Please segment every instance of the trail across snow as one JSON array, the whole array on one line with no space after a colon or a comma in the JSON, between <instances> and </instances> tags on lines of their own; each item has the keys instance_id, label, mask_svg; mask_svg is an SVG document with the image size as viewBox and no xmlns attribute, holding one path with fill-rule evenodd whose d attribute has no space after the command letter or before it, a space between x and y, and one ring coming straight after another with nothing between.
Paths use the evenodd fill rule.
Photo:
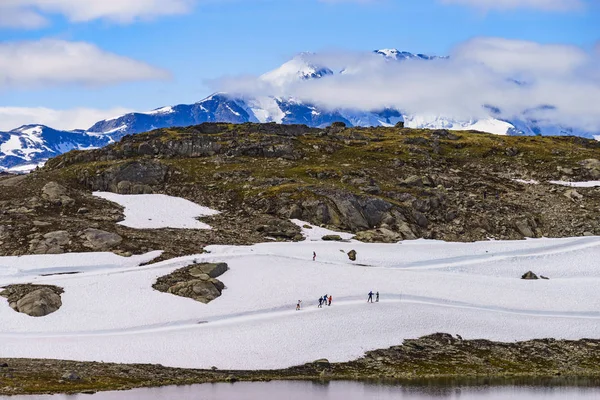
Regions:
<instances>
[{"instance_id":1,"label":"trail across snow","mask_svg":"<svg viewBox=\"0 0 600 400\"><path fill-rule=\"evenodd\" d=\"M325 357L332 361L344 361L359 357L368 350L401 344L404 339L439 332L459 334L464 337L508 341L548 337L576 339L586 337L600 338L600 269L597 264L600 245L599 237L502 242L454 243L421 240L392 244L308 241L297 243L266 243L249 246L208 246L208 253L141 266L161 253L157 252L128 258L106 253L14 257L0 258L0 286L12 283L54 284L64 288L62 309L46 317L34 318L14 312L5 301L0 301L0 356L68 359L112 362L155 363L177 367L258 369L287 367ZM155 279L194 261L201 262L226 262L231 269L220 277L227 287L222 296L207 305L153 290ZM518 278L528 270L548 276L551 280L523 281ZM326 294L333 296L332 307L317 308L317 298ZM368 290L380 291L381 303L366 304ZM359 254L356 263L350 261L346 253L353 248ZM294 311L298 298L303 300L304 309ZM40 275L64 272L80 272L72 275ZM312 251L317 253L317 261L312 261Z\"/></svg>"}]
</instances>

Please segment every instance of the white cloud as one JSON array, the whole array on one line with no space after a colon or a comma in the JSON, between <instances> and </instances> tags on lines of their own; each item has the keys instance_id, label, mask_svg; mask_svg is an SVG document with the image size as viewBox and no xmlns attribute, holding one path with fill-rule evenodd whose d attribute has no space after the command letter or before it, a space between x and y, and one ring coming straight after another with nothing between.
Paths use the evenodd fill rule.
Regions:
<instances>
[{"instance_id":1,"label":"white cloud","mask_svg":"<svg viewBox=\"0 0 600 400\"><path fill-rule=\"evenodd\" d=\"M125 23L141 19L153 18L165 15L183 14L191 10L196 0L1 0L0 7L0 26L31 28L38 27L43 24L47 16L53 14L59 14L63 15L73 22L84 22L99 19L105 19ZM15 19L5 17L11 15L19 17Z\"/></svg>"},{"instance_id":2,"label":"white cloud","mask_svg":"<svg viewBox=\"0 0 600 400\"><path fill-rule=\"evenodd\" d=\"M583 0L438 0L443 4L453 4L467 6L486 11L493 10L529 9L536 9L546 11L568 11L577 10L583 8L585 5Z\"/></svg>"},{"instance_id":3,"label":"white cloud","mask_svg":"<svg viewBox=\"0 0 600 400\"><path fill-rule=\"evenodd\" d=\"M92 44L81 42L70 42L61 40L43 39L39 41L23 42L10 42L0 43L0 90L10 88L33 88L71 84L94 85L106 85L129 81L140 81L170 78L168 72L145 63L104 51Z\"/></svg>"},{"instance_id":4,"label":"white cloud","mask_svg":"<svg viewBox=\"0 0 600 400\"><path fill-rule=\"evenodd\" d=\"M509 119L529 117L561 125L600 132L600 115L597 110L600 103L600 63L596 54L573 46L551 45L495 38L479 38L463 43L455 48L450 58L430 61L414 60L399 62L387 62L382 57L372 54L349 53L304 55L311 64L326 65L334 71L345 69L346 73L306 81L298 80L281 86L272 84L258 77L225 78L216 82L214 89L245 95L271 95L294 98L329 108L344 108L374 110L391 107L410 113L448 116L465 119L487 117L490 112L482 105L491 105L501 109L503 118ZM553 106L552 110L541 106Z\"/></svg>"},{"instance_id":5,"label":"white cloud","mask_svg":"<svg viewBox=\"0 0 600 400\"><path fill-rule=\"evenodd\" d=\"M40 124L49 126L55 129L65 130L82 129L88 129L98 121L115 117L132 112L132 110L119 107L105 110L99 109L81 108L62 110L58 110L41 107L34 108L20 107L0 107L0 131L7 131L24 125L33 124Z\"/></svg>"},{"instance_id":6,"label":"white cloud","mask_svg":"<svg viewBox=\"0 0 600 400\"><path fill-rule=\"evenodd\" d=\"M34 11L27 9L0 6L0 27L19 28L23 28L30 29L39 28L48 24L45 18Z\"/></svg>"}]
</instances>

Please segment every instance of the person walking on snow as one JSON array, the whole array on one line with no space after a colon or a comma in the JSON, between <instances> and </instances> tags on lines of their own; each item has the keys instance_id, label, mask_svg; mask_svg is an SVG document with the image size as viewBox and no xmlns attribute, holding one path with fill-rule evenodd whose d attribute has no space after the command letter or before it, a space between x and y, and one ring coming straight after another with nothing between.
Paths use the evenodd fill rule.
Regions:
<instances>
[{"instance_id":1,"label":"person walking on snow","mask_svg":"<svg viewBox=\"0 0 600 400\"><path fill-rule=\"evenodd\" d=\"M328 306L331 306L332 300L332 296L330 295L328 299Z\"/></svg>"},{"instance_id":2,"label":"person walking on snow","mask_svg":"<svg viewBox=\"0 0 600 400\"><path fill-rule=\"evenodd\" d=\"M380 297L378 290L376 293L376 302L379 302L379 295Z\"/></svg>"},{"instance_id":3,"label":"person walking on snow","mask_svg":"<svg viewBox=\"0 0 600 400\"><path fill-rule=\"evenodd\" d=\"M316 259L316 252L313 251L313 261L317 260Z\"/></svg>"},{"instance_id":4,"label":"person walking on snow","mask_svg":"<svg viewBox=\"0 0 600 400\"><path fill-rule=\"evenodd\" d=\"M296 307L296 311L299 311L301 308L301 303L302 301L300 300L299 299Z\"/></svg>"},{"instance_id":5,"label":"person walking on snow","mask_svg":"<svg viewBox=\"0 0 600 400\"><path fill-rule=\"evenodd\" d=\"M371 290L368 295L368 298L367 302L369 302L373 303L373 293Z\"/></svg>"},{"instance_id":6,"label":"person walking on snow","mask_svg":"<svg viewBox=\"0 0 600 400\"><path fill-rule=\"evenodd\" d=\"M323 300L323 298L321 297L319 297L318 304L318 308L322 308Z\"/></svg>"}]
</instances>

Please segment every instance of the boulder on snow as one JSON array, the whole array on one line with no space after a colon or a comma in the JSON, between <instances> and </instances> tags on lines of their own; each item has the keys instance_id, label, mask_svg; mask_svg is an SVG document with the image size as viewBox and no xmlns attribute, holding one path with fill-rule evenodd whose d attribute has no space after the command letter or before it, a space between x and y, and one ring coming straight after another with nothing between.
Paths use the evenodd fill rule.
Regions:
<instances>
[{"instance_id":1,"label":"boulder on snow","mask_svg":"<svg viewBox=\"0 0 600 400\"><path fill-rule=\"evenodd\" d=\"M0 296L6 297L11 308L18 312L26 314L35 317L42 317L50 314L58 310L62 305L60 294L63 294L63 289L58 287L46 285L19 284L6 287L4 291L0 292Z\"/></svg>"},{"instance_id":2,"label":"boulder on snow","mask_svg":"<svg viewBox=\"0 0 600 400\"><path fill-rule=\"evenodd\" d=\"M351 261L356 261L357 252L355 250L351 250L351 251L347 253L348 256Z\"/></svg>"},{"instance_id":3,"label":"boulder on snow","mask_svg":"<svg viewBox=\"0 0 600 400\"><path fill-rule=\"evenodd\" d=\"M521 279L528 280L535 280L539 279L537 275L531 271L528 271L528 272L523 275L522 275Z\"/></svg>"},{"instance_id":4,"label":"boulder on snow","mask_svg":"<svg viewBox=\"0 0 600 400\"><path fill-rule=\"evenodd\" d=\"M340 235L326 235L322 237L323 242L324 241L341 241L343 240Z\"/></svg>"},{"instance_id":5,"label":"boulder on snow","mask_svg":"<svg viewBox=\"0 0 600 400\"><path fill-rule=\"evenodd\" d=\"M215 278L221 275L227 271L228 267L226 263L207 263L205 264L196 264L176 270L170 274L160 277L152 287L159 291L193 299L206 304L220 296L225 288L224 284Z\"/></svg>"}]
</instances>

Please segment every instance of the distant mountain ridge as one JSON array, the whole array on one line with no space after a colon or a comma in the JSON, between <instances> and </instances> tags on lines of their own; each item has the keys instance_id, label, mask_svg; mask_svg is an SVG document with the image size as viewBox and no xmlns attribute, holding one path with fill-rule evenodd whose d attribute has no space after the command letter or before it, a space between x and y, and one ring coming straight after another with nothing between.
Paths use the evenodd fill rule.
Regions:
<instances>
[{"instance_id":1,"label":"distant mountain ridge","mask_svg":"<svg viewBox=\"0 0 600 400\"><path fill-rule=\"evenodd\" d=\"M494 117L499 111L492 106L488 107L491 117L483 119L462 120L434 115L411 115L395 109L372 111L342 109L330 110L293 99L264 96L248 97L233 96L226 93L216 93L196 103L162 107L149 112L136 112L97 122L87 130L60 131L41 125L27 125L8 132L0 132L0 170L25 171L45 162L47 159L71 150L103 146L124 136L161 128L195 125L206 122L225 122L234 123L257 122L274 122L282 124L303 124L313 127L323 127L335 122L343 122L349 126L391 126L403 121L407 127L460 130L477 130L496 134L521 135L571 135L595 138L595 134L558 126L541 126L535 121L507 121ZM323 79L344 71L336 72L327 66L315 64L308 53L302 53L275 70L266 73L259 78L273 85L283 85L291 81L315 79ZM411 60L430 60L447 58L399 51L395 49L383 49L373 51L391 62Z\"/></svg>"}]
</instances>

